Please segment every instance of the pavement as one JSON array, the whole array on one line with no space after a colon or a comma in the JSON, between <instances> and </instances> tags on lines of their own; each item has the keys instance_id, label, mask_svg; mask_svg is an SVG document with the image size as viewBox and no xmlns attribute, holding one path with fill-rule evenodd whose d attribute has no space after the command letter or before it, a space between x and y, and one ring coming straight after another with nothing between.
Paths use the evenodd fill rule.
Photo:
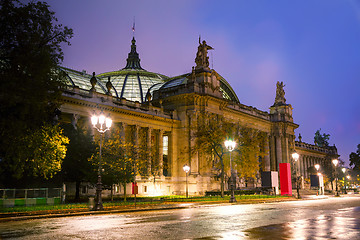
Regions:
<instances>
[{"instance_id":1,"label":"pavement","mask_svg":"<svg viewBox=\"0 0 360 240\"><path fill-rule=\"evenodd\" d=\"M20 212L0 213L0 222L17 221L34 219L53 218L65 217L78 216L93 215L108 214L125 213L132 212L151 211L168 210L190 208L219 205L240 204L256 204L276 202L286 201L290 201L313 200L334 197L334 195L301 195L301 199L296 199L295 197L281 198L252 199L244 199L240 200L235 203L230 203L225 201L205 202L195 202L173 203L165 202L157 204L143 204L135 206L133 205L129 206L125 206L107 207L101 211L95 211L83 208L75 209L44 210L40 211L28 212Z\"/></svg>"}]
</instances>

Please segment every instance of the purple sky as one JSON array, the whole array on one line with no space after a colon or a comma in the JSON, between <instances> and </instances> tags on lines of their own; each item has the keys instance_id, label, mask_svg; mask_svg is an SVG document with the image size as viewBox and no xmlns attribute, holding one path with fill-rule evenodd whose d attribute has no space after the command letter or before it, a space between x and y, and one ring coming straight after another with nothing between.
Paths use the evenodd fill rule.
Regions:
<instances>
[{"instance_id":1,"label":"purple sky","mask_svg":"<svg viewBox=\"0 0 360 240\"><path fill-rule=\"evenodd\" d=\"M140 55L142 67L149 71L175 76L191 71L197 50L199 34L214 49L210 60L215 70L219 73L231 84L241 103L266 111L274 102L276 86L276 81L284 81L287 102L293 106L294 121L301 126L296 131L296 135L301 134L305 142L313 143L314 132L321 128L322 132L330 134L330 145L336 144L342 160L348 161L350 152L355 151L360 139L360 0L301 0L293 1L283 0L271 1L265 0L249 1L245 0L223 1L184 1L165 1L136 0L130 1L108 0L104 1L92 0L81 1L67 0L47 0L60 22L74 29L74 37L71 41L72 45L64 47L65 58L63 65L72 69L100 73L121 69L125 66L132 36L131 28L135 16L137 48Z\"/></svg>"}]
</instances>

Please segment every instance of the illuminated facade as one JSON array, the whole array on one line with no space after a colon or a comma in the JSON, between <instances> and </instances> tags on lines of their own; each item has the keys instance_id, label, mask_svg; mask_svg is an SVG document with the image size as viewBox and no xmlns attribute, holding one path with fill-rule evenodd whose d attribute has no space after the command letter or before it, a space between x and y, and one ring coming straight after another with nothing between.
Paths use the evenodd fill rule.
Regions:
<instances>
[{"instance_id":1,"label":"illuminated facade","mask_svg":"<svg viewBox=\"0 0 360 240\"><path fill-rule=\"evenodd\" d=\"M123 69L98 75L75 71L67 68L61 68L67 80L67 88L63 93L63 103L61 107L62 119L66 119L75 125L79 119L89 119L94 110L101 110L105 113L110 115L114 122L119 124L124 139L131 139L135 145L144 144L150 149L155 146L156 157L161 169L156 179L137 176L136 180L138 183L140 195L185 195L185 173L182 168L186 164L190 166L188 181L189 195L202 195L207 191L220 189L219 179L215 177L202 155L184 151L184 147L190 150L194 143L192 126L196 124L200 110L209 113L222 116L239 124L267 133L264 148L266 155L263 160L265 164L264 171L278 171L278 164L284 162L292 163L291 154L295 148L300 154L309 155L309 150L301 144L295 142L294 130L299 126L293 122L291 105L286 103L282 82L278 83L275 101L270 108L270 112L261 111L255 108L241 104L235 93L227 81L213 69L209 69L207 50L212 49L205 42L199 43L198 51L195 61L196 65L191 72L172 78L160 74L147 71L141 67L139 55L136 51L135 39L133 38L130 52L127 59L127 64ZM250 182L237 178L237 187L261 187L260 177ZM116 192L123 193L121 186L116 186ZM126 192L131 193L131 183ZM300 162L307 162L305 156Z\"/></svg>"}]
</instances>

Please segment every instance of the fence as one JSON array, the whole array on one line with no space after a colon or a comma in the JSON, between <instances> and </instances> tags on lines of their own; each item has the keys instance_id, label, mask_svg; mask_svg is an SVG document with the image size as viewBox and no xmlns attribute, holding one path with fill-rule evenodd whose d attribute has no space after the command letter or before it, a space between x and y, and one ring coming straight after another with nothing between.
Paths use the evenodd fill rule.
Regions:
<instances>
[{"instance_id":1,"label":"fence","mask_svg":"<svg viewBox=\"0 0 360 240\"><path fill-rule=\"evenodd\" d=\"M0 207L28 206L37 205L49 205L60 204L61 200L62 192L62 188L39 188L35 189L0 189Z\"/></svg>"}]
</instances>

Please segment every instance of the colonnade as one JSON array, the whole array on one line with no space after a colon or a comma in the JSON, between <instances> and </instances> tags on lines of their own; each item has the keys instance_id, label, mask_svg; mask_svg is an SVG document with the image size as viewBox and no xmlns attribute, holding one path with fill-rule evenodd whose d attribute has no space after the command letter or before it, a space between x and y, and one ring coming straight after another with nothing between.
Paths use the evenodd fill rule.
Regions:
<instances>
[{"instance_id":1,"label":"colonnade","mask_svg":"<svg viewBox=\"0 0 360 240\"><path fill-rule=\"evenodd\" d=\"M152 168L156 168L159 177L164 176L171 176L171 156L172 148L170 145L173 135L171 131L166 131L163 129L157 128L157 129L150 126L144 126L136 124L130 124L123 122L114 122L112 128L118 128L119 130L120 138L123 143L132 143L134 147L135 158L144 157L139 155L141 147L146 153L146 159L147 163L146 170L146 176L154 175L154 172L152 172ZM76 128L77 122L81 117L77 114L73 114L71 120L72 125ZM167 162L164 162L164 156L166 156L165 161ZM164 137L166 141L164 146ZM154 166L155 163L158 166Z\"/></svg>"},{"instance_id":2,"label":"colonnade","mask_svg":"<svg viewBox=\"0 0 360 240\"><path fill-rule=\"evenodd\" d=\"M321 166L324 166L324 163L325 159L321 157L312 156L308 155L304 155L300 154L299 161L299 174L305 178L309 178L310 176L309 172L308 174L308 170L310 167L314 167L317 164L321 165L320 166L320 170L319 170L321 173Z\"/></svg>"}]
</instances>

